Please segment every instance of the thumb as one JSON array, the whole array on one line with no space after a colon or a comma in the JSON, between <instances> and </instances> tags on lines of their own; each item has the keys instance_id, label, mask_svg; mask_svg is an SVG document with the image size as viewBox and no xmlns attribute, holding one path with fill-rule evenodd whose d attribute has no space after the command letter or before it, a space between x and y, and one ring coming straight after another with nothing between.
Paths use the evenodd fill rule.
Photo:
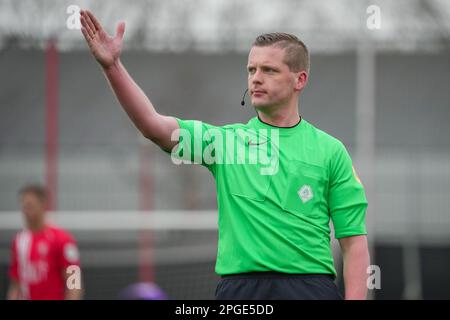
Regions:
<instances>
[{"instance_id":1,"label":"thumb","mask_svg":"<svg viewBox=\"0 0 450 320\"><path fill-rule=\"evenodd\" d=\"M116 30L116 38L122 39L125 31L125 23L126 22L122 21L118 23Z\"/></svg>"}]
</instances>

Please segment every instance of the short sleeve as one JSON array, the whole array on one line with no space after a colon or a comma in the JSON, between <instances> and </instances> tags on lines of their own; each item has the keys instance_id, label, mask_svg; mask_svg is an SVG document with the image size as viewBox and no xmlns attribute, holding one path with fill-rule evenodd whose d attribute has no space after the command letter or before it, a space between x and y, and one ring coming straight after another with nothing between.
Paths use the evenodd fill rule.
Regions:
<instances>
[{"instance_id":1,"label":"short sleeve","mask_svg":"<svg viewBox=\"0 0 450 320\"><path fill-rule=\"evenodd\" d=\"M59 240L59 244L60 250L59 255L60 267L64 269L70 266L75 265L80 266L80 257L78 247L76 242L72 235L66 232L60 234Z\"/></svg>"},{"instance_id":2,"label":"short sleeve","mask_svg":"<svg viewBox=\"0 0 450 320\"><path fill-rule=\"evenodd\" d=\"M16 240L14 239L11 246L10 261L9 271L9 275L10 279L17 281L18 281L19 276L18 271L17 249L16 246Z\"/></svg>"},{"instance_id":3,"label":"short sleeve","mask_svg":"<svg viewBox=\"0 0 450 320\"><path fill-rule=\"evenodd\" d=\"M214 174L215 170L216 159L219 148L216 148L216 141L220 141L223 142L223 130L221 127L215 126L196 120L183 120L176 118L180 128L178 145L172 150L171 155L172 158L176 164L185 163L191 163L200 164L206 167Z\"/></svg>"},{"instance_id":4,"label":"short sleeve","mask_svg":"<svg viewBox=\"0 0 450 320\"><path fill-rule=\"evenodd\" d=\"M353 166L351 158L347 150L343 144L339 142L338 146L333 155L330 162L329 206L329 212L334 225L335 235L337 239L350 236L361 235L367 234L365 223L365 217L368 204L366 197L364 188Z\"/></svg>"}]
</instances>

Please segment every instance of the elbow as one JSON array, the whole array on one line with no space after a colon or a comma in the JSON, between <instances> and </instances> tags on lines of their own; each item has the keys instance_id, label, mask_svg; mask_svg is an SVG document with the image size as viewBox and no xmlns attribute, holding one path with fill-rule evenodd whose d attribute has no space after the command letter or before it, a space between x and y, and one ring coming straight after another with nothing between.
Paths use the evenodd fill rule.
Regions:
<instances>
[{"instance_id":1,"label":"elbow","mask_svg":"<svg viewBox=\"0 0 450 320\"><path fill-rule=\"evenodd\" d=\"M140 132L145 139L152 140L154 139L153 135L151 133L144 130L140 130Z\"/></svg>"},{"instance_id":2,"label":"elbow","mask_svg":"<svg viewBox=\"0 0 450 320\"><path fill-rule=\"evenodd\" d=\"M145 139L152 140L150 141L154 142L158 140L157 134L156 136L155 134L152 130L148 130L148 129L143 128L139 130L142 135Z\"/></svg>"},{"instance_id":3,"label":"elbow","mask_svg":"<svg viewBox=\"0 0 450 320\"><path fill-rule=\"evenodd\" d=\"M369 254L367 239L365 235L361 235L359 236L353 236L342 238L340 240L340 244L342 252L344 255L350 252L357 252L361 254Z\"/></svg>"},{"instance_id":4,"label":"elbow","mask_svg":"<svg viewBox=\"0 0 450 320\"><path fill-rule=\"evenodd\" d=\"M142 136L146 139L150 140L151 141L155 144L157 145L161 145L161 141L162 141L161 137L158 136L153 133L145 131L141 131Z\"/></svg>"}]
</instances>

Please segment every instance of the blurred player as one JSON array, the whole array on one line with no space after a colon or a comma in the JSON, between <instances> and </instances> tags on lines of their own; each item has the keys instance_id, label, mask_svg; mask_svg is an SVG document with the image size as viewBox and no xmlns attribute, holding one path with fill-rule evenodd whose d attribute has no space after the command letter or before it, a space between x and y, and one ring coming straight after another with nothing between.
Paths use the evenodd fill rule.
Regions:
<instances>
[{"instance_id":1,"label":"blurred player","mask_svg":"<svg viewBox=\"0 0 450 320\"><path fill-rule=\"evenodd\" d=\"M26 227L15 236L12 246L11 262L9 271L10 279L10 286L7 298L13 300L78 300L82 297L81 280L72 277L81 277L78 250L74 237L66 231L48 223L46 207L47 203L47 193L45 188L39 185L28 185L19 191L20 204Z\"/></svg>"},{"instance_id":2,"label":"blurred player","mask_svg":"<svg viewBox=\"0 0 450 320\"><path fill-rule=\"evenodd\" d=\"M342 142L317 128L301 117L298 110L299 95L306 86L309 75L309 53L303 42L293 35L282 33L265 34L256 38L248 56L248 90L257 115L245 124L239 123L220 127L194 120L184 120L159 114L148 98L130 76L120 60L125 24L121 22L114 37L108 35L91 12L81 10L82 32L93 55L102 67L104 73L121 105L140 132L166 152L178 153L205 166L215 177L219 214L219 239L215 272L222 276L216 291L216 299L342 299L333 281L336 275L330 244L330 218L343 253L345 293L345 299L365 299L367 291L366 280L369 261L365 223L366 199L364 189L353 168L351 158ZM246 155L263 150L268 145L277 156L269 159L274 166L267 168L264 163L230 163L230 159L247 159ZM226 154L228 163L216 162L220 154ZM262 134L247 140L250 132L257 132ZM223 146L228 147L229 141L233 147L223 151ZM214 156L208 156L211 150L216 151ZM167 90L178 90L176 86Z\"/></svg>"}]
</instances>

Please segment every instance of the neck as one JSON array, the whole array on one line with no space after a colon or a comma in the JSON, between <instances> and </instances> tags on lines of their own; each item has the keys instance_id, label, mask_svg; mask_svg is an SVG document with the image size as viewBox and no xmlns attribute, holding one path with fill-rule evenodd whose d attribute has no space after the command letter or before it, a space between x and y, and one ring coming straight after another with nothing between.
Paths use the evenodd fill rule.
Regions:
<instances>
[{"instance_id":1,"label":"neck","mask_svg":"<svg viewBox=\"0 0 450 320\"><path fill-rule=\"evenodd\" d=\"M27 225L28 229L34 232L41 231L45 226L45 222L43 219L42 221L30 222L27 223Z\"/></svg>"},{"instance_id":2,"label":"neck","mask_svg":"<svg viewBox=\"0 0 450 320\"><path fill-rule=\"evenodd\" d=\"M274 126L281 127L291 127L297 124L300 118L299 113L297 108L291 108L289 109L263 110L258 110L257 113L259 118L264 122Z\"/></svg>"}]
</instances>

